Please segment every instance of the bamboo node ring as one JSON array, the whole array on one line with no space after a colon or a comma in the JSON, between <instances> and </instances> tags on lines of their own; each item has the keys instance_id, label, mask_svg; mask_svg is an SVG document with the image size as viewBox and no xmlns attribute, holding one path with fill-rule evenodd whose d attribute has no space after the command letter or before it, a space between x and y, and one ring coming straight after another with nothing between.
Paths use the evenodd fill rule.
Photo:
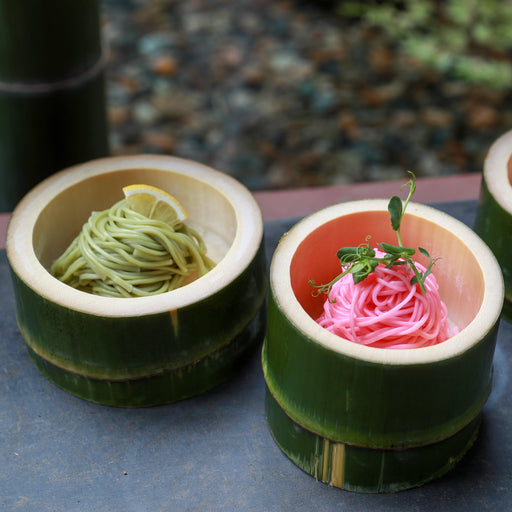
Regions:
<instances>
[{"instance_id":1,"label":"bamboo node ring","mask_svg":"<svg viewBox=\"0 0 512 512\"><path fill-rule=\"evenodd\" d=\"M94 79L105 69L108 58L108 51L102 50L101 54L97 60L88 68L84 71L74 76L65 79L47 82L34 82L22 81L18 82L12 81L0 81L0 92L4 92L18 94L46 94L62 90L73 89L78 87Z\"/></svg>"}]
</instances>

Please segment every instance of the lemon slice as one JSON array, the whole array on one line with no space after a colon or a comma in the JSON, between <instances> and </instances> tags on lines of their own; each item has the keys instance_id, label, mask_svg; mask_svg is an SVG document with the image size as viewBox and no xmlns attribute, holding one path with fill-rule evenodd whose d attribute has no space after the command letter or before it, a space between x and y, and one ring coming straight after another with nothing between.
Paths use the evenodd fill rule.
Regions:
<instances>
[{"instance_id":1,"label":"lemon slice","mask_svg":"<svg viewBox=\"0 0 512 512\"><path fill-rule=\"evenodd\" d=\"M188 213L179 202L178 200L166 192L154 186L142 184L136 184L125 186L122 190L129 205L133 210L152 219L160 220L169 223L175 222L176 220L183 221L188 217Z\"/></svg>"}]
</instances>

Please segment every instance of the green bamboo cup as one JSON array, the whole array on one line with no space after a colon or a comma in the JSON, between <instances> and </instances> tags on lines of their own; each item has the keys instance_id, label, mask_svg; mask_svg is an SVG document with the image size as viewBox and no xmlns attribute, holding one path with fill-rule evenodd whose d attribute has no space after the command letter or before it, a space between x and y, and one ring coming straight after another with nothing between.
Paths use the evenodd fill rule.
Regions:
<instances>
[{"instance_id":1,"label":"green bamboo cup","mask_svg":"<svg viewBox=\"0 0 512 512\"><path fill-rule=\"evenodd\" d=\"M320 315L325 297L314 297L308 280L326 284L341 271L336 251L342 246L359 246L370 235L372 241L395 241L396 235L391 228L386 200L366 200L345 203L322 210L302 220L283 236L274 254L270 271L270 294L266 337L262 353L262 362L267 389L266 409L269 428L277 444L296 465L322 482L351 491L374 493L396 491L420 485L446 472L461 459L476 438L482 409L491 388L493 357L504 292L503 278L497 261L485 243L468 227L444 213L423 205L410 203L401 225L403 244L408 247L423 247L434 257L440 257L433 268L451 321L460 331L447 340L435 346L414 349L382 349L360 345L337 336L322 327L314 320ZM426 264L422 255L418 262Z\"/></svg>"},{"instance_id":2,"label":"green bamboo cup","mask_svg":"<svg viewBox=\"0 0 512 512\"><path fill-rule=\"evenodd\" d=\"M167 156L141 155L96 160L67 169L45 180L24 197L15 210L8 227L6 247L13 278L17 321L33 361L43 374L60 387L85 399L114 406L145 406L171 402L198 394L227 379L238 370L243 360L256 349L264 336L268 282L263 244L263 222L260 209L251 193L237 181L227 175L197 163ZM123 197L122 187L136 182L151 185L167 191L177 198L189 213L188 223L197 229L206 243L209 255L218 265L204 276L174 291L148 297L126 298L101 297L77 290L53 278L47 269L69 244L92 212L106 209Z\"/></svg>"},{"instance_id":3,"label":"green bamboo cup","mask_svg":"<svg viewBox=\"0 0 512 512\"><path fill-rule=\"evenodd\" d=\"M505 299L503 314L507 320L512 321L512 260L511 256L512 250L512 131L509 131L496 140L490 149L485 160L478 208L474 228L495 254L501 266L505 283Z\"/></svg>"}]
</instances>

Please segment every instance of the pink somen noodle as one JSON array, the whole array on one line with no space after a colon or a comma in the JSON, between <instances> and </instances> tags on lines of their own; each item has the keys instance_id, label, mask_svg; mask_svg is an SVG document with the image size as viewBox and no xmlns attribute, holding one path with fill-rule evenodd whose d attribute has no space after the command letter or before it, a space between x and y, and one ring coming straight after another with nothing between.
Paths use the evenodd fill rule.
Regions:
<instances>
[{"instance_id":1,"label":"pink somen noodle","mask_svg":"<svg viewBox=\"0 0 512 512\"><path fill-rule=\"evenodd\" d=\"M423 347L441 343L456 333L457 329L451 330L448 321L447 308L440 298L437 281L432 273L428 275L424 282L426 293L422 292L419 285L410 283L413 273L406 264L387 268L380 263L376 270L358 284L354 284L352 275L348 273L334 284L324 304L324 311L317 320L320 325L337 335L354 342L373 347L398 349ZM419 271L424 272L426 267L414 262ZM376 257L383 254L376 250Z\"/></svg>"}]
</instances>

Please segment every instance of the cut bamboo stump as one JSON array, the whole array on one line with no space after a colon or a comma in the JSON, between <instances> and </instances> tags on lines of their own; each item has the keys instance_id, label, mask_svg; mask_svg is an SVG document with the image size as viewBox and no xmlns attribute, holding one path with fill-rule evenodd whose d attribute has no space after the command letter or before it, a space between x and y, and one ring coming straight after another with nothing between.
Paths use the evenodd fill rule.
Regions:
<instances>
[{"instance_id":1,"label":"cut bamboo stump","mask_svg":"<svg viewBox=\"0 0 512 512\"><path fill-rule=\"evenodd\" d=\"M57 0L50 3L27 0L0 0L0 181L0 211L11 211L28 190L51 174L63 168L108 154L108 136L104 77L105 57L101 42L99 7L99 0Z\"/></svg>"},{"instance_id":2,"label":"cut bamboo stump","mask_svg":"<svg viewBox=\"0 0 512 512\"><path fill-rule=\"evenodd\" d=\"M8 229L6 247L13 278L17 321L33 361L43 374L62 388L82 398L108 405L134 407L172 402L198 394L228 379L261 342L265 328L268 282L263 241L263 222L260 209L251 193L240 183L229 176L197 163L172 157L143 155L101 159L76 166L56 174L42 182L23 198L13 213ZM74 289L51 276L47 269L75 237L92 212L107 209L123 197L122 187L135 183L153 185L175 196L189 213L187 221L205 241L209 256L218 264L202 277L176 290L148 297L118 298L98 296Z\"/></svg>"},{"instance_id":3,"label":"cut bamboo stump","mask_svg":"<svg viewBox=\"0 0 512 512\"><path fill-rule=\"evenodd\" d=\"M491 389L493 356L504 293L503 279L496 259L485 243L468 227L440 211L414 203L410 204L401 226L403 242L406 247L423 247L434 257L440 257L434 268L442 299L447 306L451 320L461 331L441 344L425 348L394 350L364 346L339 337L318 325L315 320L321 313L324 297L314 297L308 282L327 283L340 272L340 264L335 252L342 246L359 246L369 234L372 241L393 241L397 235L391 229L386 200L365 200L345 203L321 210L295 225L280 241L271 263L267 334L261 356L267 389L266 407L269 427L276 442L288 457L302 469L325 483L357 492L392 492L420 485L443 474L457 463L476 438L482 409ZM424 257L417 257L420 263L425 264Z\"/></svg>"},{"instance_id":4,"label":"cut bamboo stump","mask_svg":"<svg viewBox=\"0 0 512 512\"><path fill-rule=\"evenodd\" d=\"M503 313L506 319L512 322L512 260L511 256L512 250L512 130L497 139L491 147L484 163L481 190L474 229L489 246L497 258L501 266L505 282L505 301Z\"/></svg>"}]
</instances>

